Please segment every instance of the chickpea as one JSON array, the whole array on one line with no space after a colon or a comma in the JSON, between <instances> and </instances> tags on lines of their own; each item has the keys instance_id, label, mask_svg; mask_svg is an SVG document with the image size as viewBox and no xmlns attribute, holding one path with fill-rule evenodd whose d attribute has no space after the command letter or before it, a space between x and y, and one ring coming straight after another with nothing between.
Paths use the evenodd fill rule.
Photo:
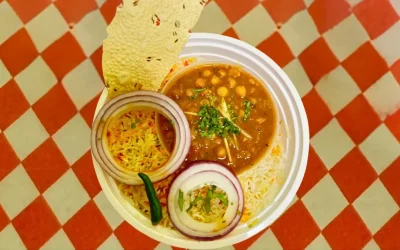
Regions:
<instances>
[{"instance_id":1,"label":"chickpea","mask_svg":"<svg viewBox=\"0 0 400 250\"><path fill-rule=\"evenodd\" d=\"M195 83L196 87L202 88L205 87L206 83L206 80L203 78L197 78Z\"/></svg>"},{"instance_id":2,"label":"chickpea","mask_svg":"<svg viewBox=\"0 0 400 250\"><path fill-rule=\"evenodd\" d=\"M244 110L240 110L239 113L239 117L242 118L243 118L245 113Z\"/></svg>"},{"instance_id":3,"label":"chickpea","mask_svg":"<svg viewBox=\"0 0 400 250\"><path fill-rule=\"evenodd\" d=\"M216 76L214 75L211 79L211 83L214 85L219 84L220 83L220 79Z\"/></svg>"},{"instance_id":4,"label":"chickpea","mask_svg":"<svg viewBox=\"0 0 400 250\"><path fill-rule=\"evenodd\" d=\"M253 86L250 90L250 93L253 94L254 94L256 90Z\"/></svg>"},{"instance_id":5,"label":"chickpea","mask_svg":"<svg viewBox=\"0 0 400 250\"><path fill-rule=\"evenodd\" d=\"M236 85L236 80L235 80L232 78L228 78L228 84L230 88L234 88Z\"/></svg>"},{"instance_id":6,"label":"chickpea","mask_svg":"<svg viewBox=\"0 0 400 250\"><path fill-rule=\"evenodd\" d=\"M248 81L250 82L248 83L251 83L253 85L256 83L254 79L250 78Z\"/></svg>"},{"instance_id":7,"label":"chickpea","mask_svg":"<svg viewBox=\"0 0 400 250\"><path fill-rule=\"evenodd\" d=\"M235 68L231 68L229 71L229 75L235 78L239 77L241 73L240 73L239 69Z\"/></svg>"},{"instance_id":8,"label":"chickpea","mask_svg":"<svg viewBox=\"0 0 400 250\"><path fill-rule=\"evenodd\" d=\"M202 74L203 77L207 77L211 76L212 72L209 70L207 69L203 71Z\"/></svg>"},{"instance_id":9,"label":"chickpea","mask_svg":"<svg viewBox=\"0 0 400 250\"><path fill-rule=\"evenodd\" d=\"M175 98L175 99L179 99L181 96L180 90L175 88L175 89L172 90L172 93Z\"/></svg>"},{"instance_id":10,"label":"chickpea","mask_svg":"<svg viewBox=\"0 0 400 250\"><path fill-rule=\"evenodd\" d=\"M239 96L243 98L244 97L246 96L246 88L243 86L237 86L235 90L236 90L236 92Z\"/></svg>"},{"instance_id":11,"label":"chickpea","mask_svg":"<svg viewBox=\"0 0 400 250\"><path fill-rule=\"evenodd\" d=\"M190 97L193 96L194 93L193 93L192 89L186 89L186 96Z\"/></svg>"},{"instance_id":12,"label":"chickpea","mask_svg":"<svg viewBox=\"0 0 400 250\"><path fill-rule=\"evenodd\" d=\"M218 148L217 146L216 153L217 157L220 159L225 159L226 157L226 152L227 154L225 147L221 146L219 146Z\"/></svg>"},{"instance_id":13,"label":"chickpea","mask_svg":"<svg viewBox=\"0 0 400 250\"><path fill-rule=\"evenodd\" d=\"M219 87L217 90L217 94L222 97L223 97L227 96L229 91L228 90L226 87Z\"/></svg>"},{"instance_id":14,"label":"chickpea","mask_svg":"<svg viewBox=\"0 0 400 250\"><path fill-rule=\"evenodd\" d=\"M218 71L219 76L222 78L226 76L226 71L221 69Z\"/></svg>"},{"instance_id":15,"label":"chickpea","mask_svg":"<svg viewBox=\"0 0 400 250\"><path fill-rule=\"evenodd\" d=\"M253 97L250 97L249 99L251 104L254 105L257 103L257 99Z\"/></svg>"}]
</instances>

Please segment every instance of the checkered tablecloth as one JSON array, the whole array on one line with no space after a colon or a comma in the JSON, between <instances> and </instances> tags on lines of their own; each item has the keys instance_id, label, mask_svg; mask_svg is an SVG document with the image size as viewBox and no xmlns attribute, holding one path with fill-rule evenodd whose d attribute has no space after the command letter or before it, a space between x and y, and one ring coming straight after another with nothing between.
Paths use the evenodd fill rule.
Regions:
<instances>
[{"instance_id":1,"label":"checkered tablecloth","mask_svg":"<svg viewBox=\"0 0 400 250\"><path fill-rule=\"evenodd\" d=\"M311 137L310 154L305 178L290 208L271 226L256 236L244 242L223 249L319 249L400 249L400 0L214 0L207 5L199 22L192 32L207 32L223 34L241 39L263 51L278 63L291 78L303 100L309 120ZM89 134L94 111L100 93L104 87L101 68L102 41L106 36L106 26L112 19L120 0L0 0L0 249L15 250L26 249L153 249L164 250L172 248L157 242L138 232L120 217L107 200L96 179L90 153Z\"/></svg>"}]
</instances>

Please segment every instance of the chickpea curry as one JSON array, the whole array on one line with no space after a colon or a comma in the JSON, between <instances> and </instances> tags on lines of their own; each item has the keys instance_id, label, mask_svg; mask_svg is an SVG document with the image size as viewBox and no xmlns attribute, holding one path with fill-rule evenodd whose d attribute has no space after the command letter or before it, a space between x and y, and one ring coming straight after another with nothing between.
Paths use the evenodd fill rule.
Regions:
<instances>
[{"instance_id":1,"label":"chickpea curry","mask_svg":"<svg viewBox=\"0 0 400 250\"><path fill-rule=\"evenodd\" d=\"M187 161L206 160L218 161L230 167L234 172L238 174L255 165L271 146L276 129L276 113L273 102L262 83L240 68L234 66L217 64L215 65L201 65L185 71L175 78L174 82L169 83L164 93L175 101L185 112L191 128L192 141L191 148L187 157ZM173 143L173 127L167 119L159 119L161 138L167 148L171 148Z\"/></svg>"}]
</instances>

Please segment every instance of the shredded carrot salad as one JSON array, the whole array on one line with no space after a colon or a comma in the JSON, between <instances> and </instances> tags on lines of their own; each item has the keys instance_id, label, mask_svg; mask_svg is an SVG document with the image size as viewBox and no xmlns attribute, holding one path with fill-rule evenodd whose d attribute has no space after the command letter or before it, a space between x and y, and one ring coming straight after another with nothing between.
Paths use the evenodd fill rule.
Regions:
<instances>
[{"instance_id":1,"label":"shredded carrot salad","mask_svg":"<svg viewBox=\"0 0 400 250\"><path fill-rule=\"evenodd\" d=\"M155 112L151 111L146 111L130 110L113 120L108 127L107 135L109 151L115 160L124 168L134 171L148 171L156 169L162 166L169 158L169 152L163 148L157 135L155 120Z\"/></svg>"}]
</instances>

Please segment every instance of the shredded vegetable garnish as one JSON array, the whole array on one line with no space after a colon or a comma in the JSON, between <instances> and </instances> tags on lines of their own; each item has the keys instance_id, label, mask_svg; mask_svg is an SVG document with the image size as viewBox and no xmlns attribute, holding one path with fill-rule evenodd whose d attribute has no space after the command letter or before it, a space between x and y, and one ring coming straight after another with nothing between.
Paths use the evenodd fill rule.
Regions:
<instances>
[{"instance_id":1,"label":"shredded vegetable garnish","mask_svg":"<svg viewBox=\"0 0 400 250\"><path fill-rule=\"evenodd\" d=\"M194 219L200 222L206 223L215 221L223 217L229 204L229 201L225 191L213 185L204 185L203 187L193 190L189 195L190 206L187 210L188 214Z\"/></svg>"},{"instance_id":2,"label":"shredded vegetable garnish","mask_svg":"<svg viewBox=\"0 0 400 250\"><path fill-rule=\"evenodd\" d=\"M147 171L156 169L162 166L169 158L169 152L164 148L163 148L157 135L155 120L155 113L151 111L144 111L132 110L123 114L119 117L113 120L108 128L107 134L109 150L114 159L124 168L135 171Z\"/></svg>"}]
</instances>

